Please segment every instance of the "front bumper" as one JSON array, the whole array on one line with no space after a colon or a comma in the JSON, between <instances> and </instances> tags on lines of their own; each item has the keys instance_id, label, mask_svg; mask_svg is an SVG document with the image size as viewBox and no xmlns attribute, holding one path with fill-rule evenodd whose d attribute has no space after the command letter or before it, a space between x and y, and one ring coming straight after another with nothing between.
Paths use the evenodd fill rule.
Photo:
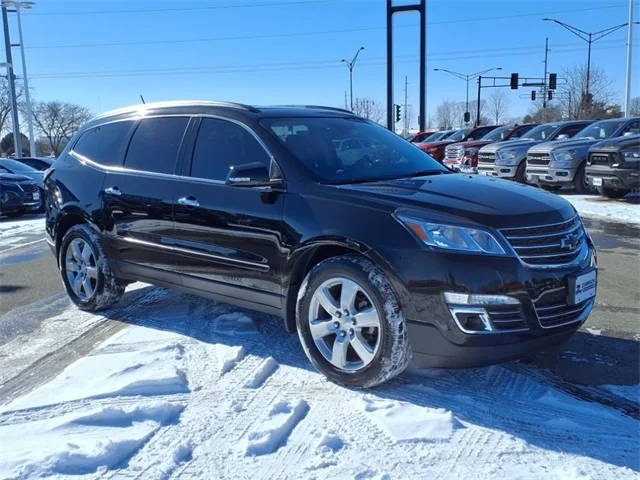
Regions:
<instances>
[{"instance_id":1,"label":"front bumper","mask_svg":"<svg viewBox=\"0 0 640 480\"><path fill-rule=\"evenodd\" d=\"M640 187L640 171L637 169L625 169L613 168L606 166L588 166L586 172L588 184L594 185L594 179L601 179L602 183L600 186L618 189L632 190L632 189Z\"/></svg>"},{"instance_id":2,"label":"front bumper","mask_svg":"<svg viewBox=\"0 0 640 480\"><path fill-rule=\"evenodd\" d=\"M588 255L577 263L552 268L528 266L515 257L496 257L426 252L418 256L405 253L402 258L396 257L393 263L399 271L402 283L406 288L400 298L408 323L408 333L416 363L423 366L456 368L480 366L498 363L527 355L565 341L586 321L595 303L595 297L573 306L569 300L573 279L593 269L595 264L595 250L589 244ZM453 292L508 296L520 300L519 324L502 331L466 333L461 330L443 296L443 292ZM566 302L566 308L556 322L546 320L549 306Z\"/></svg>"},{"instance_id":3,"label":"front bumper","mask_svg":"<svg viewBox=\"0 0 640 480\"><path fill-rule=\"evenodd\" d=\"M504 178L512 179L516 177L517 166L506 166L491 164L478 164L478 173L493 177Z\"/></svg>"},{"instance_id":4,"label":"front bumper","mask_svg":"<svg viewBox=\"0 0 640 480\"><path fill-rule=\"evenodd\" d=\"M555 168L551 167L537 166L533 167L527 166L526 175L527 182L535 184L561 185L571 183L573 182L577 169Z\"/></svg>"}]
</instances>

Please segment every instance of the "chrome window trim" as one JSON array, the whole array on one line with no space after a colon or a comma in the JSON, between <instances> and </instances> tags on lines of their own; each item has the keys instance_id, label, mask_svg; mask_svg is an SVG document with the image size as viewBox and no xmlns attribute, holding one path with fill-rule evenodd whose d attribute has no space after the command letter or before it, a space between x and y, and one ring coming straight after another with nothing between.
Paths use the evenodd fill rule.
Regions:
<instances>
[{"instance_id":1,"label":"chrome window trim","mask_svg":"<svg viewBox=\"0 0 640 480\"><path fill-rule=\"evenodd\" d=\"M83 132L75 142L74 148L84 133L90 129L113 123L128 121L138 122L143 119L150 118L180 117L195 118L211 118L231 122L245 129L260 145L267 154L271 162L275 163L278 167L281 173L285 173L271 152L261 138L256 134L254 130L244 123L235 119L212 114L160 114L148 115L140 114L142 115L108 121L93 125ZM77 152L72 148L69 152L70 155L84 164L106 172L140 174L147 176L151 176L177 180L189 179L204 183L210 183L218 185L227 185L224 181L219 180L156 172L132 169L124 167L109 166L96 162Z\"/></svg>"},{"instance_id":2,"label":"chrome window trim","mask_svg":"<svg viewBox=\"0 0 640 480\"><path fill-rule=\"evenodd\" d=\"M117 236L118 239L127 242L145 246L168 250L179 253L183 253L203 256L217 260L220 260L238 264L260 268L266 271L270 270L270 266L265 264L243 260L235 259L228 257L194 250L175 246L159 244L155 242L151 242L134 238L121 236Z\"/></svg>"}]
</instances>

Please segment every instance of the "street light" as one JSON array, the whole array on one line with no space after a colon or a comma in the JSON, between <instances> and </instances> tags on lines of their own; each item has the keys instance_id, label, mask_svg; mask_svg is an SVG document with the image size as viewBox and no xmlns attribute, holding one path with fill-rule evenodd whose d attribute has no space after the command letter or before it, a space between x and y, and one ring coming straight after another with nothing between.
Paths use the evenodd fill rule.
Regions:
<instances>
[{"instance_id":1,"label":"street light","mask_svg":"<svg viewBox=\"0 0 640 480\"><path fill-rule=\"evenodd\" d=\"M466 83L466 98L465 117L469 110L469 81L485 73L495 70L502 70L502 67L495 67L471 74L465 74L445 69L438 68L434 68L434 71L440 71L448 73L452 75L465 81ZM468 123L466 119L464 123Z\"/></svg>"},{"instance_id":2,"label":"street light","mask_svg":"<svg viewBox=\"0 0 640 480\"><path fill-rule=\"evenodd\" d=\"M550 21L558 24L588 43L587 71L586 78L586 89L584 98L590 105L590 91L589 93L590 75L591 49L592 43L628 25L628 22L601 30L596 32L587 32L573 26L552 18L543 18L542 21ZM640 22L631 22L634 24L640 24Z\"/></svg>"},{"instance_id":3,"label":"street light","mask_svg":"<svg viewBox=\"0 0 640 480\"><path fill-rule=\"evenodd\" d=\"M14 8L17 15L19 36L19 40L21 55L25 96L29 134L30 153L33 157L37 154L33 126L33 115L30 98L24 49L24 45L23 38L20 13L21 9L31 9L35 3L34 1L27 1L3 0L1 5L8 9ZM14 144L21 140L16 138Z\"/></svg>"},{"instance_id":4,"label":"street light","mask_svg":"<svg viewBox=\"0 0 640 480\"><path fill-rule=\"evenodd\" d=\"M353 112L353 86L352 82L353 78L353 69L360 51L365 50L362 45L356 52L351 62L347 61L346 59L342 59L341 62L344 62L347 66L349 70L350 76L350 108Z\"/></svg>"}]
</instances>

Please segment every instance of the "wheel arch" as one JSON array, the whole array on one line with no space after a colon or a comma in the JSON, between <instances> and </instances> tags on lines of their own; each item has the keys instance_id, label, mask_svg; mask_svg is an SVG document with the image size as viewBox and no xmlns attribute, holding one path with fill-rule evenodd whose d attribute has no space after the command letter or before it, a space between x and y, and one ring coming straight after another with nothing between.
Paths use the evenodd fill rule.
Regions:
<instances>
[{"instance_id":1,"label":"wheel arch","mask_svg":"<svg viewBox=\"0 0 640 480\"><path fill-rule=\"evenodd\" d=\"M59 260L59 251L62 240L69 229L78 224L87 224L94 228L96 228L91 219L84 210L76 206L69 206L60 212L54 228L54 236L56 259Z\"/></svg>"},{"instance_id":2,"label":"wheel arch","mask_svg":"<svg viewBox=\"0 0 640 480\"><path fill-rule=\"evenodd\" d=\"M351 254L356 254L368 259L377 265L388 275L392 285L397 292L401 284L394 270L382 256L364 243L347 239L317 239L301 246L291 255L287 265L288 279L285 296L284 315L285 327L288 332L296 332L296 308L298 291L305 277L312 268L323 260L334 257Z\"/></svg>"}]
</instances>

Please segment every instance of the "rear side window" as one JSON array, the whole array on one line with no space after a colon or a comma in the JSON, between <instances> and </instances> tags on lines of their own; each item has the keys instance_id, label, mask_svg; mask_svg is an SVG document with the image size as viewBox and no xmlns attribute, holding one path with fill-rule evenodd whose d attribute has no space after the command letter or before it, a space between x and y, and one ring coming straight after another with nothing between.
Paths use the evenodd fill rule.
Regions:
<instances>
[{"instance_id":1,"label":"rear side window","mask_svg":"<svg viewBox=\"0 0 640 480\"><path fill-rule=\"evenodd\" d=\"M84 132L74 146L73 151L94 162L108 166L122 166L123 163L124 151L129 132L133 125L132 121L120 121L93 127Z\"/></svg>"},{"instance_id":2,"label":"rear side window","mask_svg":"<svg viewBox=\"0 0 640 480\"><path fill-rule=\"evenodd\" d=\"M175 167L177 156L188 120L188 117L160 117L141 120L131 140L124 164L126 168L157 173L172 174Z\"/></svg>"},{"instance_id":3,"label":"rear side window","mask_svg":"<svg viewBox=\"0 0 640 480\"><path fill-rule=\"evenodd\" d=\"M268 169L270 162L270 157L254 136L241 126L231 122L219 119L203 118L198 134L194 150L190 176L194 177L221 181L225 180L231 166L257 162L263 163Z\"/></svg>"}]
</instances>

